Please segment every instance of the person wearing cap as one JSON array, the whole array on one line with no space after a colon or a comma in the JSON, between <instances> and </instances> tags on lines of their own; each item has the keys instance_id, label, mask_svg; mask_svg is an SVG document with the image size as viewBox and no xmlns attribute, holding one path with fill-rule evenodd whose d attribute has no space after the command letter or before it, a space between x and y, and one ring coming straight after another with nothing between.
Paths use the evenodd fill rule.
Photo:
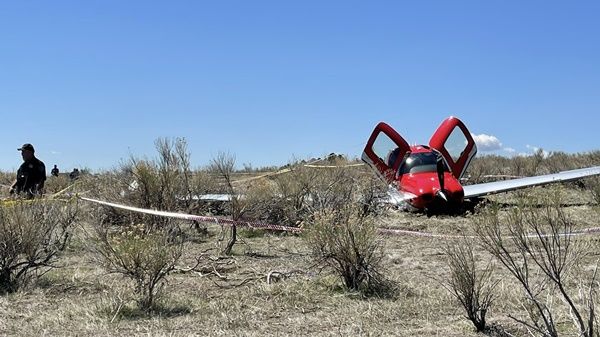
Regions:
<instances>
[{"instance_id":1,"label":"person wearing cap","mask_svg":"<svg viewBox=\"0 0 600 337\"><path fill-rule=\"evenodd\" d=\"M9 190L11 194L15 193L17 194L26 193L27 197L31 198L36 195L40 195L43 193L43 189L46 178L46 171L44 163L42 161L35 157L35 150L32 144L27 143L17 149L21 152L24 163L19 168L17 172L17 178Z\"/></svg>"}]
</instances>

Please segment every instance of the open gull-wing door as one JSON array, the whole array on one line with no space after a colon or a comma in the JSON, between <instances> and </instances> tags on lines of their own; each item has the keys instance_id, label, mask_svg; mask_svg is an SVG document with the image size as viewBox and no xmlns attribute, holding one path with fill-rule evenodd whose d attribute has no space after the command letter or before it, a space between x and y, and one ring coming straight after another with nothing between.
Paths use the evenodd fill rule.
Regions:
<instances>
[{"instance_id":1,"label":"open gull-wing door","mask_svg":"<svg viewBox=\"0 0 600 337\"><path fill-rule=\"evenodd\" d=\"M454 176L459 179L463 176L471 160L477 152L477 148L473 138L464 124L457 117L450 117L442 122L429 141L429 146L439 151L444 157L451 169Z\"/></svg>"},{"instance_id":2,"label":"open gull-wing door","mask_svg":"<svg viewBox=\"0 0 600 337\"><path fill-rule=\"evenodd\" d=\"M390 126L384 122L380 122L375 128L370 137L366 145L362 155L362 160L370 166L388 183L394 182L398 168L406 156L410 151L410 147L406 141Z\"/></svg>"}]
</instances>

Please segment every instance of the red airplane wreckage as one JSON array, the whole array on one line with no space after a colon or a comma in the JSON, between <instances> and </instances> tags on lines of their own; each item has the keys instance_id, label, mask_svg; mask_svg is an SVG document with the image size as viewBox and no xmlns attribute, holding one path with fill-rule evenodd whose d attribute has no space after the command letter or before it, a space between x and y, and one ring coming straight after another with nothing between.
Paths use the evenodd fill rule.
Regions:
<instances>
[{"instance_id":1,"label":"red airplane wreckage","mask_svg":"<svg viewBox=\"0 0 600 337\"><path fill-rule=\"evenodd\" d=\"M466 199L477 199L482 196L534 186L569 181L600 174L600 166L578 169L551 174L463 186L460 181L477 152L477 148L474 139L462 121L455 117L450 117L442 122L429 141L429 145L410 145L390 126L382 121L376 126L369 139L362 155L362 160L377 172L379 176L389 184L388 202L400 205L411 210L415 210L452 212L460 209Z\"/></svg>"},{"instance_id":2,"label":"red airplane wreckage","mask_svg":"<svg viewBox=\"0 0 600 337\"><path fill-rule=\"evenodd\" d=\"M457 117L449 117L440 125L431 138L428 145L409 145L394 129L384 122L378 124L368 140L361 158L389 185L387 202L395 204L408 209L424 211L428 213L439 212L454 213L464 209L463 205L467 199L477 199L486 195L546 184L570 181L600 174L600 166L572 170L551 174L463 186L460 181L477 152L475 141L465 125ZM237 221L228 219L137 208L84 197L80 199L108 206L136 212L202 222L211 222L219 224L237 225L264 229L299 232L302 228L268 224L259 222ZM230 202L233 196L226 194L208 194L195 196L194 200L205 201ZM137 183L132 183L130 189L137 189Z\"/></svg>"},{"instance_id":3,"label":"red airplane wreckage","mask_svg":"<svg viewBox=\"0 0 600 337\"><path fill-rule=\"evenodd\" d=\"M471 161L477 153L477 147L471 134L462 121L452 116L444 120L432 136L428 145L410 145L388 124L381 122L376 126L367 142L361 158L389 185L387 198L381 200L408 210L424 211L428 213L459 213L465 210L466 199L472 207L483 196L529 187L569 181L600 174L600 166L565 171L557 173L462 186L461 181ZM194 200L210 202L231 202L232 195L227 194L205 194L192 197ZM287 169L276 173L288 172Z\"/></svg>"}]
</instances>

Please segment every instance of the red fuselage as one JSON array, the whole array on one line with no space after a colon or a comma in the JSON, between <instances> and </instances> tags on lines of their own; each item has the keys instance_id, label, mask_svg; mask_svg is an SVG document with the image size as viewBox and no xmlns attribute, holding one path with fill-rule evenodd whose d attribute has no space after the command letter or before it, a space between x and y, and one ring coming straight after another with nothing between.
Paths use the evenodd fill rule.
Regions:
<instances>
[{"instance_id":1,"label":"red fuselage","mask_svg":"<svg viewBox=\"0 0 600 337\"><path fill-rule=\"evenodd\" d=\"M476 144L471 134L464 124L457 118L451 116L444 120L436 130L429 141L428 146L420 145L410 146L408 142L389 125L384 122L378 123L369 138L362 154L362 160L375 170L384 181L393 185L400 193L390 193L390 201L394 203L411 205L415 208L427 211L439 210L443 212L460 209L460 205L463 201L465 193L459 179L464 175L471 160L477 152Z\"/></svg>"},{"instance_id":2,"label":"red fuselage","mask_svg":"<svg viewBox=\"0 0 600 337\"><path fill-rule=\"evenodd\" d=\"M439 154L434 150L425 146L411 146L411 151L409 156L400 167L399 174L396 179L399 191L411 193L417 197L408 200L409 204L418 209L432 209L436 207L442 207L448 204L456 205L462 203L464 195L463 189L460 183L449 170L446 163L443 175L443 182L440 182L440 176L433 161ZM439 194L443 183L443 197Z\"/></svg>"}]
</instances>

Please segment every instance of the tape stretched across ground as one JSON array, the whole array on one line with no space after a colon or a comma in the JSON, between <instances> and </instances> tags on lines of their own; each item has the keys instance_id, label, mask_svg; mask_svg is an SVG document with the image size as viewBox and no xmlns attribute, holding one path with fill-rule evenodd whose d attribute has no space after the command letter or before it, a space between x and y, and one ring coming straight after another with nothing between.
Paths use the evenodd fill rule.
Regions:
<instances>
[{"instance_id":1,"label":"tape stretched across ground","mask_svg":"<svg viewBox=\"0 0 600 337\"><path fill-rule=\"evenodd\" d=\"M195 221L206 223L214 223L220 225L247 227L253 229L262 229L295 233L301 233L303 228L289 226L270 224L262 222L242 221L238 221L208 216L203 216L181 213L163 211L146 209L118 204L79 196L79 199L98 204L121 209L145 214L175 218L184 220ZM437 234L432 233L382 227L377 229L380 234L421 237L443 239L460 239L462 238L471 239L478 238L475 236ZM593 227L574 231L567 233L559 233L558 236L576 236L600 234L600 227ZM527 238L544 237L549 237L553 234L529 234ZM513 236L504 236L508 239L513 238Z\"/></svg>"},{"instance_id":2,"label":"tape stretched across ground","mask_svg":"<svg viewBox=\"0 0 600 337\"><path fill-rule=\"evenodd\" d=\"M113 203L80 196L79 199L107 206L130 211L146 214L180 219L184 220L195 221L206 223L213 223L223 225L246 227L253 229L263 229L298 233L302 231L302 228L287 226L270 224L261 222L243 221L239 221L208 216L203 216L181 213L163 211L146 209Z\"/></svg>"},{"instance_id":3,"label":"tape stretched across ground","mask_svg":"<svg viewBox=\"0 0 600 337\"><path fill-rule=\"evenodd\" d=\"M455 235L437 234L426 232L422 232L407 230L393 228L379 227L379 233L385 234L400 235L422 237L430 238L447 239L476 239L479 237L472 235ZM561 237L589 235L600 234L600 227L593 227L591 228L587 228L566 233L558 233L557 235ZM536 238L540 237L544 238L553 236L553 234L547 234L542 233L538 234L529 234L524 237L529 238ZM502 236L502 238L507 239L512 239L516 236Z\"/></svg>"}]
</instances>

